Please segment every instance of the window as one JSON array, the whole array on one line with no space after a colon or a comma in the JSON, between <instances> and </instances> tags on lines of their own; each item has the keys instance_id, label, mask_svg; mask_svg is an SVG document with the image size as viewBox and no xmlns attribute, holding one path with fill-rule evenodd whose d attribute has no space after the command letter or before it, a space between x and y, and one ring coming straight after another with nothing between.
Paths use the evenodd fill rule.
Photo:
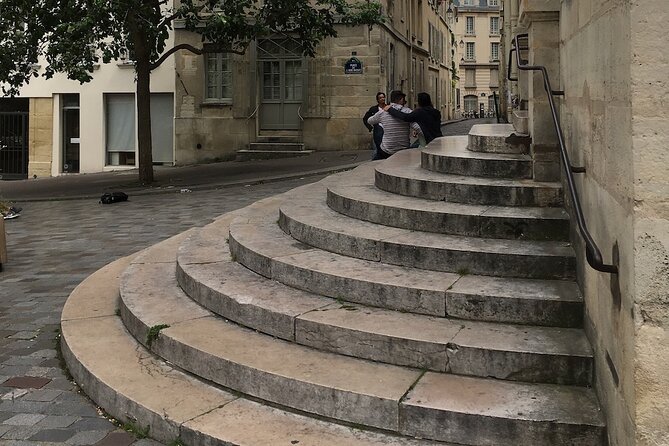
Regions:
<instances>
[{"instance_id":1,"label":"window","mask_svg":"<svg viewBox=\"0 0 669 446\"><path fill-rule=\"evenodd\" d=\"M499 17L491 17L490 20L490 34L493 35L499 35Z\"/></svg>"},{"instance_id":2,"label":"window","mask_svg":"<svg viewBox=\"0 0 669 446\"><path fill-rule=\"evenodd\" d=\"M106 118L106 137L107 165L115 166L126 165L135 166L135 103L134 94L105 94Z\"/></svg>"},{"instance_id":3,"label":"window","mask_svg":"<svg viewBox=\"0 0 669 446\"><path fill-rule=\"evenodd\" d=\"M441 62L443 59L443 33L437 29L433 24L429 24L429 52L431 57L437 62Z\"/></svg>"},{"instance_id":4,"label":"window","mask_svg":"<svg viewBox=\"0 0 669 446\"><path fill-rule=\"evenodd\" d=\"M463 6L474 6L474 1L476 0L463 0Z\"/></svg>"},{"instance_id":5,"label":"window","mask_svg":"<svg viewBox=\"0 0 669 446\"><path fill-rule=\"evenodd\" d=\"M499 0L488 0L488 6L499 6Z\"/></svg>"},{"instance_id":6,"label":"window","mask_svg":"<svg viewBox=\"0 0 669 446\"><path fill-rule=\"evenodd\" d=\"M499 70L497 69L490 69L490 81L489 86L492 88L497 88L499 85Z\"/></svg>"},{"instance_id":7,"label":"window","mask_svg":"<svg viewBox=\"0 0 669 446\"><path fill-rule=\"evenodd\" d=\"M206 53L206 101L224 101L228 102L232 100L232 76L230 59L228 53Z\"/></svg>"},{"instance_id":8,"label":"window","mask_svg":"<svg viewBox=\"0 0 669 446\"><path fill-rule=\"evenodd\" d=\"M478 97L475 95L466 95L464 98L464 108L465 112L474 112L478 111Z\"/></svg>"},{"instance_id":9,"label":"window","mask_svg":"<svg viewBox=\"0 0 669 446\"><path fill-rule=\"evenodd\" d=\"M475 21L475 17L471 16L467 16L466 19L465 35L474 35L475 33L475 26L474 28Z\"/></svg>"},{"instance_id":10,"label":"window","mask_svg":"<svg viewBox=\"0 0 669 446\"><path fill-rule=\"evenodd\" d=\"M499 46L500 44L496 42L492 42L494 43L491 43L491 55L490 60L491 62L498 61L499 61Z\"/></svg>"},{"instance_id":11,"label":"window","mask_svg":"<svg viewBox=\"0 0 669 446\"><path fill-rule=\"evenodd\" d=\"M465 69L465 88L475 88L476 86L475 76L476 70L474 69Z\"/></svg>"},{"instance_id":12,"label":"window","mask_svg":"<svg viewBox=\"0 0 669 446\"><path fill-rule=\"evenodd\" d=\"M495 99L493 94L490 94L488 97L488 110L489 116L495 117L494 116L496 115L495 111Z\"/></svg>"},{"instance_id":13,"label":"window","mask_svg":"<svg viewBox=\"0 0 669 446\"><path fill-rule=\"evenodd\" d=\"M468 42L467 41L466 46L465 60L470 61L475 61L475 43L473 42Z\"/></svg>"}]
</instances>

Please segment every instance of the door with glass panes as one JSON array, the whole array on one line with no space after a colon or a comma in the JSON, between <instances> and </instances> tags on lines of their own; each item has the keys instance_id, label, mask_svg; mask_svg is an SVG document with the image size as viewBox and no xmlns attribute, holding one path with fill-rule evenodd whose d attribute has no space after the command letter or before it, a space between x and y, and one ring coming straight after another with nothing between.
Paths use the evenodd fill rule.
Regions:
<instances>
[{"instance_id":1,"label":"door with glass panes","mask_svg":"<svg viewBox=\"0 0 669 446\"><path fill-rule=\"evenodd\" d=\"M258 42L258 54L260 73L260 130L296 130L300 128L301 121L300 110L303 99L303 64L299 49L298 43L291 39L265 39Z\"/></svg>"}]
</instances>

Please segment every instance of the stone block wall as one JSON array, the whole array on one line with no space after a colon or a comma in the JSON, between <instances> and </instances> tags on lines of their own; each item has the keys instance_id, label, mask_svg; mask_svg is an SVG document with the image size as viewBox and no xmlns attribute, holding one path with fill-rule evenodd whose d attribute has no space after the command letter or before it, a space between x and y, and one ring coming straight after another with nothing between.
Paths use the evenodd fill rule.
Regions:
<instances>
[{"instance_id":1,"label":"stone block wall","mask_svg":"<svg viewBox=\"0 0 669 446\"><path fill-rule=\"evenodd\" d=\"M30 98L29 113L29 152L28 177L47 177L51 175L53 144L53 99L49 97L45 98Z\"/></svg>"},{"instance_id":2,"label":"stone block wall","mask_svg":"<svg viewBox=\"0 0 669 446\"><path fill-rule=\"evenodd\" d=\"M588 173L577 177L586 219L606 261L618 264L620 272L617 276L596 272L585 263L580 235L573 233L581 258L580 277L586 301L588 333L596 353L595 386L606 414L611 445L652 445L669 444L669 374L666 367L669 361L669 180L666 174L669 163L669 122L663 112L669 95L668 58L663 50L668 34L666 29L667 9L665 0L628 1L618 0L575 1L562 0L560 17L561 79L565 92L561 113L566 141L574 165L585 165Z\"/></svg>"},{"instance_id":3,"label":"stone block wall","mask_svg":"<svg viewBox=\"0 0 669 446\"><path fill-rule=\"evenodd\" d=\"M669 444L669 329L669 119L666 112L669 105L669 57L665 46L669 41L669 31L666 25L669 18L669 6L665 0L632 1L630 7L631 29L631 87L633 167L634 224L635 332L636 337L634 375L636 395L635 412L637 445ZM620 56L616 54L611 61L615 64L619 62Z\"/></svg>"}]
</instances>

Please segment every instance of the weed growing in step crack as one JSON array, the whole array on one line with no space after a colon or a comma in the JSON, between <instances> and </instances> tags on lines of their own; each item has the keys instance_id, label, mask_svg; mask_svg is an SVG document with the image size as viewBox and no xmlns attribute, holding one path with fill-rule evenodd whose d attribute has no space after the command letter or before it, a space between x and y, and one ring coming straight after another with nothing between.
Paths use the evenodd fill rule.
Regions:
<instances>
[{"instance_id":1,"label":"weed growing in step crack","mask_svg":"<svg viewBox=\"0 0 669 446\"><path fill-rule=\"evenodd\" d=\"M170 327L170 325L164 324L159 324L153 326L148 330L146 338L146 342L148 347L151 348L153 342L157 339L160 332L162 330Z\"/></svg>"}]
</instances>

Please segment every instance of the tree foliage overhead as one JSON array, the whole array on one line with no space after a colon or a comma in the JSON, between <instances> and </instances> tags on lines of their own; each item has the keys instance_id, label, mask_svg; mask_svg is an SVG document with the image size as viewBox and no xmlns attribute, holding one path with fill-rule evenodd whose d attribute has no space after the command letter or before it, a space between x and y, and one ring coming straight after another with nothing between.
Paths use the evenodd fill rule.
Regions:
<instances>
[{"instance_id":1,"label":"tree foliage overhead","mask_svg":"<svg viewBox=\"0 0 669 446\"><path fill-rule=\"evenodd\" d=\"M43 75L49 79L56 73L65 73L68 78L83 83L91 80L95 65L101 61L107 63L122 57L134 62L136 78L137 124L140 181L147 184L153 182L150 106L150 73L176 51L185 50L201 55L205 50L203 45L197 48L186 43L167 48L171 31L177 24L184 29L200 34L207 51L244 53L250 42L258 37L282 34L297 37L304 55L313 56L318 43L328 37L336 36L335 24L354 25L366 24L370 26L382 22L381 5L374 0L0 0L0 83L3 95L17 95L21 86L40 75L37 64L44 65Z\"/></svg>"},{"instance_id":2,"label":"tree foliage overhead","mask_svg":"<svg viewBox=\"0 0 669 446\"><path fill-rule=\"evenodd\" d=\"M175 49L166 47L171 29L179 22L185 29L201 34L203 42L210 42L215 51L243 53L250 42L259 36L277 34L292 34L300 42L304 55L313 56L318 43L327 37L336 36L335 25L377 24L382 22L381 7L377 1L317 0L183 0L174 6L166 0L0 0L0 80L3 84L3 94L16 94L19 87L38 75L36 64L45 62L43 74L48 79L58 72L65 73L68 78L82 82L90 81L95 64L125 57L136 62L146 62L153 70L168 56L180 48L201 53L202 49L185 46Z\"/></svg>"}]
</instances>

